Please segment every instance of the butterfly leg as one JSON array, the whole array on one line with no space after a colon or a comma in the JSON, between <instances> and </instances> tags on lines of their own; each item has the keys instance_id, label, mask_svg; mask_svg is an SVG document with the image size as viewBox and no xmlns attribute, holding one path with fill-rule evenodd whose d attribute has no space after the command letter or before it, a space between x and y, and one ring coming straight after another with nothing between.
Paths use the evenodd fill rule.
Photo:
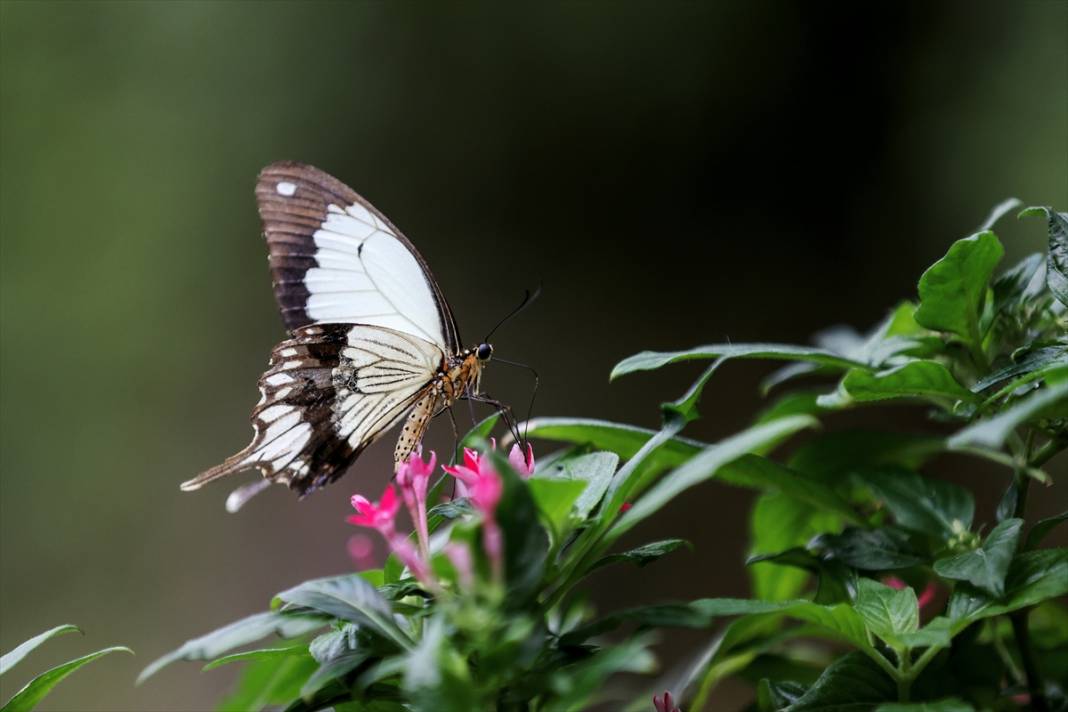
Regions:
<instances>
[{"instance_id":1,"label":"butterfly leg","mask_svg":"<svg viewBox=\"0 0 1068 712\"><path fill-rule=\"evenodd\" d=\"M514 438L517 443L521 440L511 407L504 404L500 401L484 393L470 393L465 396L469 401L484 403L494 407L504 420L507 428Z\"/></svg>"}]
</instances>

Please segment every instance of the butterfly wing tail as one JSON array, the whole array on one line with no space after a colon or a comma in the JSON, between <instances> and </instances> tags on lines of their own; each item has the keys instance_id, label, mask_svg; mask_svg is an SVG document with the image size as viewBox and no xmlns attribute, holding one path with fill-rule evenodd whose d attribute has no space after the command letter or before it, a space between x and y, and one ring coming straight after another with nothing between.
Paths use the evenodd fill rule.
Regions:
<instances>
[{"instance_id":1,"label":"butterfly wing tail","mask_svg":"<svg viewBox=\"0 0 1068 712\"><path fill-rule=\"evenodd\" d=\"M181 491L193 491L198 489L210 482L254 467L249 457L252 452L252 444L250 446L230 457L220 464L213 467L184 482L180 486Z\"/></svg>"}]
</instances>

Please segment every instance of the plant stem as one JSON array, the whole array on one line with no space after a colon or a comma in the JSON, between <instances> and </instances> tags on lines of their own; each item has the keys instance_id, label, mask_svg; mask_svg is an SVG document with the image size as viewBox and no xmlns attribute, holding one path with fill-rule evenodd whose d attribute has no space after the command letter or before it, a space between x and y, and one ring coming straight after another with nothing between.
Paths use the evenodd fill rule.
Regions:
<instances>
[{"instance_id":1,"label":"plant stem","mask_svg":"<svg viewBox=\"0 0 1068 712\"><path fill-rule=\"evenodd\" d=\"M1030 708L1036 712L1049 712L1049 707L1044 694L1044 690L1031 647L1027 619L1028 610L1023 610L1011 615L1010 619L1016 639L1027 682L1028 691L1030 696Z\"/></svg>"},{"instance_id":2,"label":"plant stem","mask_svg":"<svg viewBox=\"0 0 1068 712\"><path fill-rule=\"evenodd\" d=\"M1024 670L1032 708L1036 712L1048 712L1049 708L1044 695L1044 687L1035 660L1029 635L1028 620L1029 609L1023 609L1013 613L1009 616ZM1027 497L1030 484L1030 479L1023 468L1016 470L1015 476L1018 494L1013 516L1021 519L1025 517ZM1027 457L1025 461L1028 465L1039 467L1057 452L1056 448L1050 449L1057 441L1051 440L1035 454L1031 455L1032 435L1027 439Z\"/></svg>"},{"instance_id":3,"label":"plant stem","mask_svg":"<svg viewBox=\"0 0 1068 712\"><path fill-rule=\"evenodd\" d=\"M911 651L906 649L898 653L900 668L900 675L897 680L898 694L898 702L910 702L911 685L915 676L912 672L911 667Z\"/></svg>"}]
</instances>

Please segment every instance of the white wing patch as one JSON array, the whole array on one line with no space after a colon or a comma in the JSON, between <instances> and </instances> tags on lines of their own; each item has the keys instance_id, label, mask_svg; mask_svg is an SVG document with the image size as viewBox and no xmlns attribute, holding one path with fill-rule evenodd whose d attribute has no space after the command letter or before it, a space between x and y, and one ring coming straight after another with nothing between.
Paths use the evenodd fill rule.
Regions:
<instances>
[{"instance_id":1,"label":"white wing patch","mask_svg":"<svg viewBox=\"0 0 1068 712\"><path fill-rule=\"evenodd\" d=\"M313 234L316 266L306 272L304 282L309 294L305 309L310 319L318 323L359 323L388 328L424 339L444 350L446 343L435 298L419 263L388 226L358 202L342 209L335 205L328 205L326 221ZM276 189L281 193L285 181L277 183Z\"/></svg>"},{"instance_id":2,"label":"white wing patch","mask_svg":"<svg viewBox=\"0 0 1068 712\"><path fill-rule=\"evenodd\" d=\"M441 349L426 341L401 332L355 324L347 335L347 345L340 351L341 361L331 375L338 394L334 410L337 435L347 439L353 450L360 450L399 421L435 376L443 358Z\"/></svg>"}]
</instances>

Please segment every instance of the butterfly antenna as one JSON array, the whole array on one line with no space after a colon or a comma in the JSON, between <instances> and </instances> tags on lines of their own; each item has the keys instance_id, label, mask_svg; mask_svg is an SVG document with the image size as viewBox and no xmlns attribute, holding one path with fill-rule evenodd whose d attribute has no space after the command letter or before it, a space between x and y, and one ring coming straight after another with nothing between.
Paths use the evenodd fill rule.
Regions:
<instances>
[{"instance_id":1,"label":"butterfly antenna","mask_svg":"<svg viewBox=\"0 0 1068 712\"><path fill-rule=\"evenodd\" d=\"M532 292L529 290L524 290L524 296L520 304L516 307L495 325L486 336L483 342L488 343L493 334L502 326L521 312L532 303L541 295L542 289L540 283L537 288Z\"/></svg>"},{"instance_id":2,"label":"butterfly antenna","mask_svg":"<svg viewBox=\"0 0 1068 712\"><path fill-rule=\"evenodd\" d=\"M511 361L497 357L493 361L508 365L525 369L531 372L534 378L534 385L524 425L524 430L522 440L518 436L518 432L515 433L517 441L525 445L528 439L527 435L529 427L529 423L532 417L533 409L540 382L540 378L538 372L532 367L526 364Z\"/></svg>"}]
</instances>

